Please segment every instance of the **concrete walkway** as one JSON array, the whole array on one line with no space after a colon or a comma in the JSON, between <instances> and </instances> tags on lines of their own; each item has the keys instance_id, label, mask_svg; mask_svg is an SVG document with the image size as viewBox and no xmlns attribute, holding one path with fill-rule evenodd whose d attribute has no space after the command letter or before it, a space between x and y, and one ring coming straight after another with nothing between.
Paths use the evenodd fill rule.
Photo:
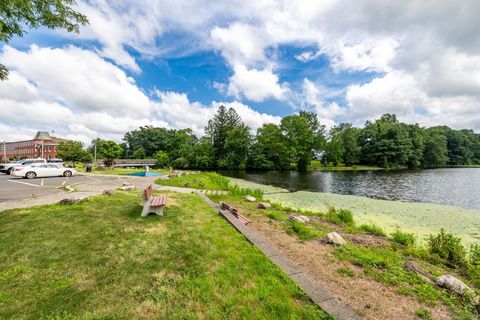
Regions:
<instances>
[{"instance_id":1,"label":"concrete walkway","mask_svg":"<svg viewBox=\"0 0 480 320\"><path fill-rule=\"evenodd\" d=\"M291 260L286 257L275 247L270 244L257 232L244 224L227 210L221 210L218 205L212 201L204 193L198 193L200 197L204 199L207 203L225 217L225 219L241 233L254 245L261 251L290 278L322 309L334 317L338 320L359 320L362 318L348 307L337 299L323 287L315 282L308 274L302 271L300 267Z\"/></svg>"}]
</instances>

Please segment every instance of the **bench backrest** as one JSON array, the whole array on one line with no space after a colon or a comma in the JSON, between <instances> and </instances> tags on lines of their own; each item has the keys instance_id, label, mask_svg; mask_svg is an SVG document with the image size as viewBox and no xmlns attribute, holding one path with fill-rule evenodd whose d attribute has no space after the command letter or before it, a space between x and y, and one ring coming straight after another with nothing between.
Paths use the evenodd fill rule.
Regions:
<instances>
[{"instance_id":1,"label":"bench backrest","mask_svg":"<svg viewBox=\"0 0 480 320\"><path fill-rule=\"evenodd\" d=\"M149 185L149 186L145 188L144 193L145 200L147 200L147 201L152 197L153 193L153 189L152 185Z\"/></svg>"}]
</instances>

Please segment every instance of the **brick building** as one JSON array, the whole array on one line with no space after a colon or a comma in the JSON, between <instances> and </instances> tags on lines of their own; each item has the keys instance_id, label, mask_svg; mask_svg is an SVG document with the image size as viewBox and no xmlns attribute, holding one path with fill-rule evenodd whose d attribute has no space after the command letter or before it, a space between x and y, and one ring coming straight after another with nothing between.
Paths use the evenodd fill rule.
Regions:
<instances>
[{"instance_id":1,"label":"brick building","mask_svg":"<svg viewBox=\"0 0 480 320\"><path fill-rule=\"evenodd\" d=\"M59 143L67 140L52 136L47 132L39 131L32 140L13 142L5 142L0 145L0 158L2 162L6 162L11 159L38 158L42 157L48 160L56 158L57 151Z\"/></svg>"}]
</instances>

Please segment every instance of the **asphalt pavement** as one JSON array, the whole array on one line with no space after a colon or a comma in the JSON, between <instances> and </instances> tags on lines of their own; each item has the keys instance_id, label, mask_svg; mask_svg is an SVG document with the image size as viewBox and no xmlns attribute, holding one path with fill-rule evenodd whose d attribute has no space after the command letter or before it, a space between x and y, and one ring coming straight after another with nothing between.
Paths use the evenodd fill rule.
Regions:
<instances>
[{"instance_id":1,"label":"asphalt pavement","mask_svg":"<svg viewBox=\"0 0 480 320\"><path fill-rule=\"evenodd\" d=\"M94 177L78 175L69 178L61 177L53 177L28 179L12 177L12 176L0 173L0 202L25 199L38 197L65 192L65 191L62 187L65 185L74 186L92 183L101 184L103 179L108 179L108 177Z\"/></svg>"}]
</instances>

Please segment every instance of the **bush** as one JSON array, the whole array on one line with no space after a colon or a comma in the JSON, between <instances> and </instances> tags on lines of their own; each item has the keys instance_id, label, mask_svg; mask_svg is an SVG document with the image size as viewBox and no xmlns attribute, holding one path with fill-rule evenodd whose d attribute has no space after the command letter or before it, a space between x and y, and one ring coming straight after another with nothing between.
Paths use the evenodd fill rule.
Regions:
<instances>
[{"instance_id":1,"label":"bush","mask_svg":"<svg viewBox=\"0 0 480 320\"><path fill-rule=\"evenodd\" d=\"M477 266L480 267L480 245L476 244L470 247L469 257L469 261L473 266Z\"/></svg>"},{"instance_id":2,"label":"bush","mask_svg":"<svg viewBox=\"0 0 480 320\"><path fill-rule=\"evenodd\" d=\"M229 183L228 190L230 195L239 196L243 196L250 195L255 197L260 200L263 196L263 191L259 189L242 188L237 185L230 185Z\"/></svg>"},{"instance_id":3,"label":"bush","mask_svg":"<svg viewBox=\"0 0 480 320\"><path fill-rule=\"evenodd\" d=\"M185 169L189 167L189 163L187 159L183 157L182 157L175 159L173 162L173 166L178 169Z\"/></svg>"},{"instance_id":4,"label":"bush","mask_svg":"<svg viewBox=\"0 0 480 320\"><path fill-rule=\"evenodd\" d=\"M286 230L288 234L293 234L297 236L300 240L308 240L313 239L319 237L319 234L313 227L307 226L297 221L291 221L289 220L285 222L285 224Z\"/></svg>"},{"instance_id":5,"label":"bush","mask_svg":"<svg viewBox=\"0 0 480 320\"><path fill-rule=\"evenodd\" d=\"M441 258L445 260L446 264L451 267L464 267L466 264L466 253L465 249L461 244L461 239L454 236L450 233L448 233L443 229L441 229L439 234L435 236L431 234L428 240L428 246L430 253L436 255Z\"/></svg>"},{"instance_id":6,"label":"bush","mask_svg":"<svg viewBox=\"0 0 480 320\"><path fill-rule=\"evenodd\" d=\"M156 162L156 166L160 168L165 168L169 166L170 162L170 160L168 155L165 151L159 150L161 151L157 151L154 156L155 156Z\"/></svg>"},{"instance_id":7,"label":"bush","mask_svg":"<svg viewBox=\"0 0 480 320\"><path fill-rule=\"evenodd\" d=\"M354 221L352 212L346 209L342 209L338 210L334 207L329 207L326 216L326 220L335 224L342 225L350 225L348 226L354 225Z\"/></svg>"},{"instance_id":8,"label":"bush","mask_svg":"<svg viewBox=\"0 0 480 320\"><path fill-rule=\"evenodd\" d=\"M374 235L380 236L384 236L386 235L384 231L381 228L374 224L363 224L358 227L358 229L361 231Z\"/></svg>"},{"instance_id":9,"label":"bush","mask_svg":"<svg viewBox=\"0 0 480 320\"><path fill-rule=\"evenodd\" d=\"M402 245L408 247L410 247L414 245L416 241L416 238L414 234L410 233L403 232L399 230L396 230L395 232L391 234L391 238L394 243Z\"/></svg>"}]
</instances>

